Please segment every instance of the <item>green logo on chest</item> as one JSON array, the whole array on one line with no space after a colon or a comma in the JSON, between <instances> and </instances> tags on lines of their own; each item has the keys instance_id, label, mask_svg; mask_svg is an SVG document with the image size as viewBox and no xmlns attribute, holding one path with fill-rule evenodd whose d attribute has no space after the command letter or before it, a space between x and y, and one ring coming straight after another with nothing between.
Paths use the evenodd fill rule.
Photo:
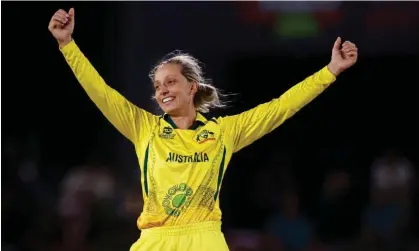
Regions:
<instances>
[{"instance_id":1,"label":"green logo on chest","mask_svg":"<svg viewBox=\"0 0 419 251\"><path fill-rule=\"evenodd\" d=\"M212 132L208 130L202 130L196 137L196 141L200 144L201 144L208 141L215 140L215 136L214 132Z\"/></svg>"},{"instance_id":2,"label":"green logo on chest","mask_svg":"<svg viewBox=\"0 0 419 251\"><path fill-rule=\"evenodd\" d=\"M163 200L162 205L164 208L167 215L172 216L178 217L184 209L185 210L190 204L191 197L193 194L193 190L187 184L183 183L182 184L176 185L170 188L166 194L164 199Z\"/></svg>"}]
</instances>

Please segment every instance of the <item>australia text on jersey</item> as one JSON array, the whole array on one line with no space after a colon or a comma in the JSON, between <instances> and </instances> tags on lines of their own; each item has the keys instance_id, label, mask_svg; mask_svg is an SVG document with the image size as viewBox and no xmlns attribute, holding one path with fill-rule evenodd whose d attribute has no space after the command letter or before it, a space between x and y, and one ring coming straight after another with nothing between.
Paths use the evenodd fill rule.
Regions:
<instances>
[{"instance_id":1,"label":"australia text on jersey","mask_svg":"<svg viewBox=\"0 0 419 251\"><path fill-rule=\"evenodd\" d=\"M182 155L177 153L169 152L166 162L170 162L187 163L204 162L208 162L209 160L208 154L204 152L195 152L194 154L190 155Z\"/></svg>"}]
</instances>

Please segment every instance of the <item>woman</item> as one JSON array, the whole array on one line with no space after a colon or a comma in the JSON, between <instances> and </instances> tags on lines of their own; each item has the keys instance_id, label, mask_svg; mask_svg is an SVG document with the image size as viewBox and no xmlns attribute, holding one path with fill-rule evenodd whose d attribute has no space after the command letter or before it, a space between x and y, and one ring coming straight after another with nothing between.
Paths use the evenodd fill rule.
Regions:
<instances>
[{"instance_id":1,"label":"woman","mask_svg":"<svg viewBox=\"0 0 419 251\"><path fill-rule=\"evenodd\" d=\"M159 63L150 74L155 88L155 99L164 112L163 116L154 115L132 104L115 90L108 86L80 50L71 36L74 28L75 13L73 8L68 13L59 9L50 20L49 29L59 45L61 51L78 80L89 96L109 121L126 137L134 144L142 173L141 180L143 189L144 207L137 224L142 233L140 239L131 247L131 251L148 250L228 250L221 228L221 211L219 205L219 194L222 180L227 166L233 154L275 129L318 95L332 83L340 73L354 64L357 59L357 49L353 43L346 42L342 45L339 37L334 44L331 61L327 66L293 87L280 97L237 115L215 118L208 120L201 114L213 107L223 107L217 89L205 80L196 59L188 55L176 55Z\"/></svg>"}]
</instances>

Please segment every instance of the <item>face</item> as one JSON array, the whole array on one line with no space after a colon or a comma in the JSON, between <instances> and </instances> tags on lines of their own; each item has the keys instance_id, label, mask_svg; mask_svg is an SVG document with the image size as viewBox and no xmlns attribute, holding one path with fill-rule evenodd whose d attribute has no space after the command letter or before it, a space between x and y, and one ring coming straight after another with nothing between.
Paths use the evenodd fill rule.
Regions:
<instances>
[{"instance_id":1,"label":"face","mask_svg":"<svg viewBox=\"0 0 419 251\"><path fill-rule=\"evenodd\" d=\"M177 64L164 64L157 69L155 73L154 80L155 96L156 100L160 107L165 113L170 114L175 114L188 109L192 105L193 107L193 98L196 92L197 88L197 82L189 82L181 73L181 66Z\"/></svg>"}]
</instances>

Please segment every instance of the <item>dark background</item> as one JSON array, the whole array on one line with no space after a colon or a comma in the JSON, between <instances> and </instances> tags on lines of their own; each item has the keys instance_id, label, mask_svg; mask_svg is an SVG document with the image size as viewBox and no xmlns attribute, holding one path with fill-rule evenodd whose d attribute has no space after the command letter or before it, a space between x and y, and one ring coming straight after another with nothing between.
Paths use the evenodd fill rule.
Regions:
<instances>
[{"instance_id":1,"label":"dark background","mask_svg":"<svg viewBox=\"0 0 419 251\"><path fill-rule=\"evenodd\" d=\"M283 179L298 191L304 212L312 219L319 219L316 209L325 176L332 170L339 170L350 175L353 201L346 209L356 223L349 239L357 239L362 228L362 211L369 206L372 162L387 148L396 149L416 167L418 163L418 105L419 35L418 3L338 2L331 7L320 9L313 3L307 5L246 2L167 3L57 2L2 2L2 247L6 250L35 250L64 249L66 226L57 208L63 194L62 183L77 166L100 166L114 180L116 195L110 199L112 205L99 221L92 216L82 224L87 227L88 250L96 250L105 239L126 250L138 236L134 220L141 211L121 216L117 212L127 199L125 190L140 194L138 163L132 146L106 120L83 91L65 62L47 28L49 20L57 9L75 7L76 19L74 39L105 80L134 103L152 112L160 112L151 99L152 89L147 73L159 58L178 48L191 53L205 63L205 71L218 87L233 94L229 109L213 112L213 116L238 113L276 97L329 62L332 45L337 36L356 43L359 49L359 62L340 77L327 91L270 135L243 150L234 157L225 176L221 198L226 233L241 229L262 233L275 206L264 202L269 191L269 198L277 197L283 190L277 186ZM256 177L278 172L278 179L263 187ZM417 224L414 217L408 221L412 226L406 236L416 236ZM105 231L97 221L114 226ZM412 205L412 215L418 214ZM293 23L296 28L284 27Z\"/></svg>"}]
</instances>

